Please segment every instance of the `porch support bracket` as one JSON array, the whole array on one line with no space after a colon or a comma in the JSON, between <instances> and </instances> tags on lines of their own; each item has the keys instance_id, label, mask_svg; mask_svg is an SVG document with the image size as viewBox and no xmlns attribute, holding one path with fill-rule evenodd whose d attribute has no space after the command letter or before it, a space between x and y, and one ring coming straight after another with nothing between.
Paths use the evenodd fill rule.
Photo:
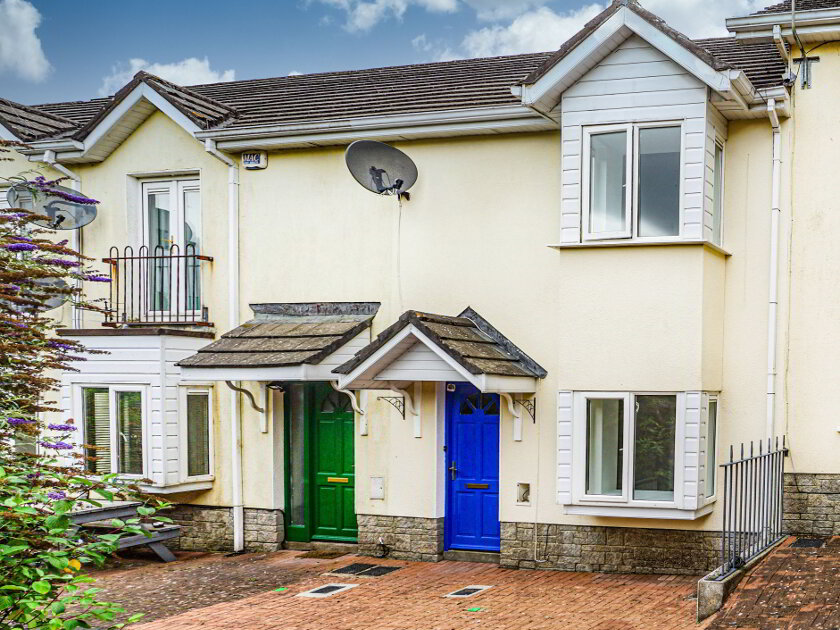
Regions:
<instances>
[{"instance_id":1,"label":"porch support bracket","mask_svg":"<svg viewBox=\"0 0 840 630\"><path fill-rule=\"evenodd\" d=\"M261 414L265 414L265 409L257 405L256 401L252 393L248 390L244 388L235 386L232 381L225 381L225 384L232 390L241 393L247 397L249 401L252 408Z\"/></svg>"},{"instance_id":2,"label":"porch support bracket","mask_svg":"<svg viewBox=\"0 0 840 630\"><path fill-rule=\"evenodd\" d=\"M522 441L523 437L522 417L521 410L517 408L514 400L511 394L506 392L500 392L499 396L506 401L509 412L513 418L513 440L518 442Z\"/></svg>"},{"instance_id":3,"label":"porch support bracket","mask_svg":"<svg viewBox=\"0 0 840 630\"><path fill-rule=\"evenodd\" d=\"M353 410L360 415L363 416L365 415L365 411L359 405L355 395L352 391L344 389L340 389L337 384L337 381L329 381L331 387L336 391L343 394L347 395L350 399Z\"/></svg>"},{"instance_id":4,"label":"porch support bracket","mask_svg":"<svg viewBox=\"0 0 840 630\"><path fill-rule=\"evenodd\" d=\"M413 433L413 437L418 438L422 438L422 420L419 411L417 410L415 396L416 392L415 388L417 383L411 386L411 391L408 389L403 389L393 386L392 389L404 397L404 407L407 412L412 415L414 420Z\"/></svg>"}]
</instances>

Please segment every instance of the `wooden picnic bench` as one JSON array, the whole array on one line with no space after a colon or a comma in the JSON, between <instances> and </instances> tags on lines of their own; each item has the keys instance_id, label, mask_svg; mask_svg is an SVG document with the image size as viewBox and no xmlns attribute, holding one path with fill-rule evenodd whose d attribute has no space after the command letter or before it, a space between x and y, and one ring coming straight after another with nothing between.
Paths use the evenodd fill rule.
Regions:
<instances>
[{"instance_id":1,"label":"wooden picnic bench","mask_svg":"<svg viewBox=\"0 0 840 630\"><path fill-rule=\"evenodd\" d=\"M104 503L100 507L93 506L71 512L69 516L72 522L79 527L98 528L112 528L109 522L113 519L124 519L137 517L137 508L144 505L140 502L117 501ZM141 524L141 528L147 531L151 536L140 534L123 536L118 541L118 550L137 546L147 545L163 562L170 562L176 559L173 553L164 545L163 541L180 537L180 526L175 524L160 524Z\"/></svg>"}]
</instances>

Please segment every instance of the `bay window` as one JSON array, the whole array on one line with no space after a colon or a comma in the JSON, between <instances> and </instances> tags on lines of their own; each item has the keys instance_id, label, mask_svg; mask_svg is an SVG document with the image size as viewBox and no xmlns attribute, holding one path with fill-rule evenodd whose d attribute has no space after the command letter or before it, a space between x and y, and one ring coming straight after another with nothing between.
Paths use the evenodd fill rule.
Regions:
<instances>
[{"instance_id":1,"label":"bay window","mask_svg":"<svg viewBox=\"0 0 840 630\"><path fill-rule=\"evenodd\" d=\"M657 239L680 236L681 206L680 200L682 161L682 125L677 123L598 126L584 129L584 170L583 174L584 240L597 240L623 238Z\"/></svg>"},{"instance_id":2,"label":"bay window","mask_svg":"<svg viewBox=\"0 0 840 630\"><path fill-rule=\"evenodd\" d=\"M90 472L101 474L115 473L139 477L144 475L144 427L143 390L137 387L119 386L110 387L82 387L81 392L83 420L83 436L85 447L85 467Z\"/></svg>"},{"instance_id":3,"label":"bay window","mask_svg":"<svg viewBox=\"0 0 840 630\"><path fill-rule=\"evenodd\" d=\"M582 454L579 459L584 469L578 477L577 498L580 502L627 503L637 505L674 505L677 470L678 423L683 413L683 393L625 393L577 392L575 418L578 440L575 451Z\"/></svg>"}]
</instances>

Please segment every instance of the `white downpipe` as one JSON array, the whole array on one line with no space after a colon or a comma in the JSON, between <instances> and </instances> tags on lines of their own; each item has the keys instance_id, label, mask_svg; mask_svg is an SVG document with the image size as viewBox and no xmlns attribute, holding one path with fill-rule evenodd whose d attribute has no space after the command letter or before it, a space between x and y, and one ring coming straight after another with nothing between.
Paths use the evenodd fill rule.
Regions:
<instances>
[{"instance_id":1,"label":"white downpipe","mask_svg":"<svg viewBox=\"0 0 840 630\"><path fill-rule=\"evenodd\" d=\"M71 180L70 187L77 192L81 191L80 181L80 176L63 165L57 162L55 151L51 150L45 150L42 161ZM72 230L70 241L72 249L81 255L83 246L82 228ZM71 316L72 328L79 329L84 327L83 314L82 310L73 305L71 308ZM76 280L76 286L81 288L81 281Z\"/></svg>"},{"instance_id":2,"label":"white downpipe","mask_svg":"<svg viewBox=\"0 0 840 630\"><path fill-rule=\"evenodd\" d=\"M238 166L235 161L217 150L215 141L208 139L205 142L205 150L228 166L228 258L229 262L228 275L228 326L231 331L239 325L239 190ZM235 552L244 551L244 513L240 400L240 394L232 392L230 400L232 479L233 548ZM235 384L241 388L241 381Z\"/></svg>"},{"instance_id":3,"label":"white downpipe","mask_svg":"<svg viewBox=\"0 0 840 630\"><path fill-rule=\"evenodd\" d=\"M778 283L780 207L781 153L781 133L779 120L775 107L775 99L770 99L767 105L768 113L772 127L772 166L771 223L769 271L768 326L767 383L766 437L773 438L775 433L775 409L777 354Z\"/></svg>"}]
</instances>

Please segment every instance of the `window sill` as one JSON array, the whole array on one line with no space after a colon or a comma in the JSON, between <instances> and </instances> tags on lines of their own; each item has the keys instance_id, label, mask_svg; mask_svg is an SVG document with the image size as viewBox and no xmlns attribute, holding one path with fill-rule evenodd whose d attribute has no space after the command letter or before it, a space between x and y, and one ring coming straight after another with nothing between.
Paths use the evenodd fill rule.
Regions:
<instances>
[{"instance_id":1,"label":"window sill","mask_svg":"<svg viewBox=\"0 0 840 630\"><path fill-rule=\"evenodd\" d=\"M564 506L566 514L604 517L660 519L665 520L694 520L712 512L715 504L711 503L695 510L669 508L621 506L569 505Z\"/></svg>"},{"instance_id":2,"label":"window sill","mask_svg":"<svg viewBox=\"0 0 840 630\"><path fill-rule=\"evenodd\" d=\"M706 240L691 240L675 238L671 240L660 240L652 241L625 239L615 240L593 241L574 243L548 244L549 248L561 250L572 249L587 249L629 247L684 246L702 246L727 257L733 255L729 251Z\"/></svg>"},{"instance_id":3,"label":"window sill","mask_svg":"<svg viewBox=\"0 0 840 630\"><path fill-rule=\"evenodd\" d=\"M150 494L167 494L188 492L206 490L211 489L213 485L213 479L200 481L190 481L163 486L153 485L147 485L143 484L139 485L140 489Z\"/></svg>"}]
</instances>

